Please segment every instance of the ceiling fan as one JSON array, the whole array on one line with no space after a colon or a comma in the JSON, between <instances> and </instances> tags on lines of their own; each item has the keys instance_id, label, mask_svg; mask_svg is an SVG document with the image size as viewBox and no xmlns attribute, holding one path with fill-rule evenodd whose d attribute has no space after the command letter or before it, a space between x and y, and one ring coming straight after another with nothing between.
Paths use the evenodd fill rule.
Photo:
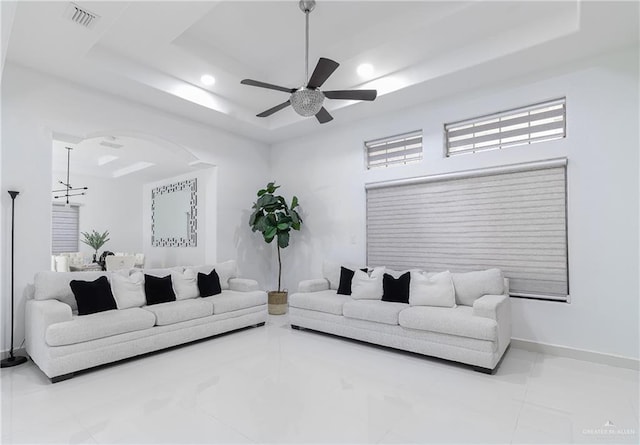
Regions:
<instances>
[{"instance_id":1,"label":"ceiling fan","mask_svg":"<svg viewBox=\"0 0 640 445\"><path fill-rule=\"evenodd\" d=\"M309 40L309 14L315 8L316 0L299 0L299 7L305 14L306 23L305 58L305 74L306 85L299 88L289 88L249 79L241 80L242 84L290 93L289 100L258 114L257 117L267 117L291 105L299 115L306 117L315 115L317 119L321 124L331 121L333 118L323 106L324 98L335 99L374 101L377 95L377 90L347 90L321 91L320 88L324 83L339 66L337 62L327 58L320 58L310 78L308 72Z\"/></svg>"}]
</instances>

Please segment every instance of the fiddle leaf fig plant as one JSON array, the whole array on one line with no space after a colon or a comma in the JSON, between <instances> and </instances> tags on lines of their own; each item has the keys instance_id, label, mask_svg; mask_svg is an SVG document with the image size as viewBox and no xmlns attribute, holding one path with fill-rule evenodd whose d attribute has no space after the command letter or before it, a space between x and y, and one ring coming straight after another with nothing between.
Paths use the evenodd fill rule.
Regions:
<instances>
[{"instance_id":1,"label":"fiddle leaf fig plant","mask_svg":"<svg viewBox=\"0 0 640 445\"><path fill-rule=\"evenodd\" d=\"M253 232L260 231L266 243L270 243L276 239L278 258L278 292L281 292L281 272L282 268L280 250L286 248L289 244L291 230L300 230L302 222L299 214L295 209L299 207L298 197L294 196L289 206L284 197L273 194L279 187L274 182L270 182L264 189L260 189L257 193L258 199L253 205L253 212L249 219L249 224Z\"/></svg>"}]
</instances>

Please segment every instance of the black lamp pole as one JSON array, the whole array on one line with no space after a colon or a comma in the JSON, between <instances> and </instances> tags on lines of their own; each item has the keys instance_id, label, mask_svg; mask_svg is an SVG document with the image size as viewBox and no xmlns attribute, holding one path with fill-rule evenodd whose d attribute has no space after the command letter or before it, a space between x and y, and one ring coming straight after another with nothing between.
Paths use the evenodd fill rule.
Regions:
<instances>
[{"instance_id":1,"label":"black lamp pole","mask_svg":"<svg viewBox=\"0 0 640 445\"><path fill-rule=\"evenodd\" d=\"M14 356L13 350L14 340L14 240L15 218L15 199L19 192L17 191L7 191L11 197L12 201L11 237L11 345L10 354L8 358L1 360L1 368L12 367L23 363L27 361L27 358L23 356Z\"/></svg>"}]
</instances>

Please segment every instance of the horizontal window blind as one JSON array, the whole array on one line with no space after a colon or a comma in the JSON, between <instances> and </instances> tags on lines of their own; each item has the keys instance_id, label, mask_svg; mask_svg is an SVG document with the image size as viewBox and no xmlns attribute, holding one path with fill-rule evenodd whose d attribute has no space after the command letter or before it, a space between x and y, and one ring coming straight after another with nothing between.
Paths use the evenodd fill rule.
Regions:
<instances>
[{"instance_id":1,"label":"horizontal window blind","mask_svg":"<svg viewBox=\"0 0 640 445\"><path fill-rule=\"evenodd\" d=\"M445 132L447 156L491 150L544 141L565 137L566 129L566 116L565 99L563 98L512 110L445 125Z\"/></svg>"},{"instance_id":2,"label":"horizontal window blind","mask_svg":"<svg viewBox=\"0 0 640 445\"><path fill-rule=\"evenodd\" d=\"M422 158L422 131L417 131L395 136L365 142L366 155L367 159L367 168L369 169L399 164L405 164L419 162Z\"/></svg>"},{"instance_id":3,"label":"horizontal window blind","mask_svg":"<svg viewBox=\"0 0 640 445\"><path fill-rule=\"evenodd\" d=\"M487 174L476 176L367 188L367 264L372 266L383 265L399 270L418 267L430 271L464 272L496 267L501 269L510 282L511 295L567 301L568 291L566 199L566 166L557 166Z\"/></svg>"},{"instance_id":4,"label":"horizontal window blind","mask_svg":"<svg viewBox=\"0 0 640 445\"><path fill-rule=\"evenodd\" d=\"M54 204L52 207L52 254L56 255L61 253L70 252L79 252L79 206L67 206Z\"/></svg>"}]
</instances>

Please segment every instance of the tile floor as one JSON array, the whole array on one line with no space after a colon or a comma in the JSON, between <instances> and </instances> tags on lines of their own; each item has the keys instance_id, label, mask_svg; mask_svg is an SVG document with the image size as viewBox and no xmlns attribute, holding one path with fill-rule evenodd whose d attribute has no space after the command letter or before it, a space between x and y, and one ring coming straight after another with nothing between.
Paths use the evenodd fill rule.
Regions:
<instances>
[{"instance_id":1,"label":"tile floor","mask_svg":"<svg viewBox=\"0 0 640 445\"><path fill-rule=\"evenodd\" d=\"M124 443L128 444L165 443L555 443L581 442L604 443L639 443L639 372L510 348L496 376L480 374L467 367L310 332L290 330L286 316L272 316L265 327L248 330L92 371L52 386L33 363L1 371L2 443Z\"/></svg>"}]
</instances>

